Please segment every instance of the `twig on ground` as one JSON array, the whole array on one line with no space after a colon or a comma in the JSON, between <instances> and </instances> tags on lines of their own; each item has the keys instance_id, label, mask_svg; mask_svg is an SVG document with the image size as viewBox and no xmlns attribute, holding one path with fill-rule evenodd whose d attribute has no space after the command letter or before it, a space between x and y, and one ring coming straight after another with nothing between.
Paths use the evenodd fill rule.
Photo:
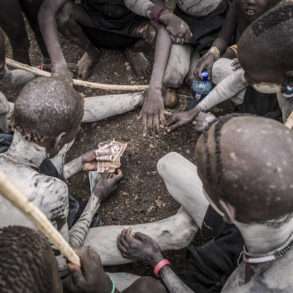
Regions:
<instances>
[{"instance_id":1,"label":"twig on ground","mask_svg":"<svg viewBox=\"0 0 293 293\"><path fill-rule=\"evenodd\" d=\"M143 91L147 89L149 85L126 85L108 84L92 82L84 81L83 80L73 79L73 85L78 86L85 87L93 89L105 90L114 91L125 91L129 92L136 91ZM30 72L38 76L49 77L52 75L48 72L26 64L24 64L9 58L6 58L6 64L14 68L25 70Z\"/></svg>"}]
</instances>

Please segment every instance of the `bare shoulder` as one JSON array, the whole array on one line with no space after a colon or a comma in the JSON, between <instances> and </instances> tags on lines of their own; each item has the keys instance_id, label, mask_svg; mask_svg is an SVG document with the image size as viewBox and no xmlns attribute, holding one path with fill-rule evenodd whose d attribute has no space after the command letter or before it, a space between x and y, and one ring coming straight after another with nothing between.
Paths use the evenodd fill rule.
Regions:
<instances>
[{"instance_id":1,"label":"bare shoulder","mask_svg":"<svg viewBox=\"0 0 293 293\"><path fill-rule=\"evenodd\" d=\"M279 259L272 264L268 266L263 266L256 270L255 274L250 281L246 283L244 282L245 270L245 265L241 264L234 272L228 280L223 289L221 293L289 293L293 292L293 280L292 276L293 266L293 250L292 250L282 258Z\"/></svg>"}]
</instances>

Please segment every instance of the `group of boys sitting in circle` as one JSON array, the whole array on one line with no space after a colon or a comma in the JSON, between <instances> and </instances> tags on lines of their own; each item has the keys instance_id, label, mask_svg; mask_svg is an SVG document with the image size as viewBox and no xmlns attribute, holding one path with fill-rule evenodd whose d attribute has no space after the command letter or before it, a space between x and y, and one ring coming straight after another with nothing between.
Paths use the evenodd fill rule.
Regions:
<instances>
[{"instance_id":1,"label":"group of boys sitting in circle","mask_svg":"<svg viewBox=\"0 0 293 293\"><path fill-rule=\"evenodd\" d=\"M28 39L24 24L23 13L34 32L44 58L44 64L51 68L52 78L38 78L23 70L8 70L5 61L5 39L0 30L0 78L13 86L23 86L14 104L0 92L0 121L1 137L0 171L12 179L28 199L40 208L63 236L78 252L81 259L81 268L77 268L63 258L17 209L0 196L0 291L4 293L19 292L57 293L61 292L98 293L118 292L135 293L153 292L158 293L197 293L220 292L226 293L293 292L293 280L290 273L293 268L293 185L291 177L293 173L293 134L283 123L275 120L279 109L284 123L293 110L293 40L290 36L293 29L293 0L183 0L173 1L129 0L83 0L78 2L62 0L2 0L0 4L0 26L9 38L15 59L30 64ZM155 46L154 61L149 87L144 97L141 113L145 132L159 132L161 127L167 127L172 131L193 121L200 134L195 147L195 165L176 152L168 153L158 161L157 168L169 193L181 206L175 215L160 221L130 226L93 226L92 222L103 200L116 190L123 176L121 171L109 178L98 178L95 171L97 167L95 151L90 151L65 164L65 157L85 119L87 101L72 87L72 74L69 70L58 39L58 30L86 51L78 64L78 73L82 79L89 76L100 55L99 48L125 49L138 63L140 69L149 65L135 47ZM199 78L205 69L216 87L191 110L173 114L166 122L164 109L170 96L184 83L190 83L194 77ZM91 195L80 216L71 221L67 180L74 174L78 172L89 172ZM115 266L139 260L153 269L155 277L142 277L126 273L106 273L106 266ZM191 270L179 273L164 256L164 251L186 248L191 252ZM230 98L235 105L235 113L217 117L207 111ZM214 238L199 247L192 243L198 229L206 228Z\"/></svg>"}]
</instances>

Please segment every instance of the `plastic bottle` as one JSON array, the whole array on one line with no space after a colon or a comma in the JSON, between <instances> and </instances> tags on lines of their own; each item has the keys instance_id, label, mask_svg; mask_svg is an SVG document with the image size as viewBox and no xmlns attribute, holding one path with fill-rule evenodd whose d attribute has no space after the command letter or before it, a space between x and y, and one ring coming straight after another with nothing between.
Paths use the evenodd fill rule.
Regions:
<instances>
[{"instance_id":1,"label":"plastic bottle","mask_svg":"<svg viewBox=\"0 0 293 293\"><path fill-rule=\"evenodd\" d=\"M193 96L197 103L199 103L204 97L208 95L208 93L212 90L213 86L210 80L209 79L209 75L207 71L205 71L201 73L201 80L193 80L192 86L192 90Z\"/></svg>"}]
</instances>

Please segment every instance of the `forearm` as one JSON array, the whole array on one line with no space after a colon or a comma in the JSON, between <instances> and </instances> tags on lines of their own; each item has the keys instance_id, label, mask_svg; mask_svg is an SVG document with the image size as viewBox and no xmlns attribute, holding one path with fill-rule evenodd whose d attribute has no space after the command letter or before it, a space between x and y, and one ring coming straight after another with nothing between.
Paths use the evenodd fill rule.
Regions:
<instances>
[{"instance_id":1,"label":"forearm","mask_svg":"<svg viewBox=\"0 0 293 293\"><path fill-rule=\"evenodd\" d=\"M144 17L151 18L151 11L152 9L155 5L152 1L148 0L124 0L125 5L127 6L129 10L130 10L136 14L140 15Z\"/></svg>"},{"instance_id":2,"label":"forearm","mask_svg":"<svg viewBox=\"0 0 293 293\"><path fill-rule=\"evenodd\" d=\"M168 292L171 293L196 293L188 287L173 271L169 266L165 266L160 272L160 276L163 282L168 289Z\"/></svg>"},{"instance_id":3,"label":"forearm","mask_svg":"<svg viewBox=\"0 0 293 293\"><path fill-rule=\"evenodd\" d=\"M219 104L234 97L234 96L247 87L247 83L244 77L244 70L242 68L235 72L235 73L230 75L218 84L197 106L193 111L197 111L195 110L198 109L202 111L207 111Z\"/></svg>"},{"instance_id":4,"label":"forearm","mask_svg":"<svg viewBox=\"0 0 293 293\"><path fill-rule=\"evenodd\" d=\"M226 41L222 38L218 38L214 41L213 46L214 47L216 47L219 51L221 56L226 50L228 45L227 41Z\"/></svg>"},{"instance_id":5,"label":"forearm","mask_svg":"<svg viewBox=\"0 0 293 293\"><path fill-rule=\"evenodd\" d=\"M56 16L59 10L64 4L67 0L45 0L42 5L39 12L38 17L40 29L45 43L46 44L51 61L53 70L53 72L58 72L58 68L66 68L66 62L62 50L58 37L57 27L56 22Z\"/></svg>"},{"instance_id":6,"label":"forearm","mask_svg":"<svg viewBox=\"0 0 293 293\"><path fill-rule=\"evenodd\" d=\"M83 163L82 156L79 157L67 163L64 167L64 178L67 179L68 179L74 175L82 171L83 169Z\"/></svg>"},{"instance_id":7,"label":"forearm","mask_svg":"<svg viewBox=\"0 0 293 293\"><path fill-rule=\"evenodd\" d=\"M71 245L75 248L79 248L83 246L85 240L88 234L93 218L98 210L100 206L101 203L99 197L92 194L89 199L87 204L82 214L79 219L70 230L69 233L69 241Z\"/></svg>"},{"instance_id":8,"label":"forearm","mask_svg":"<svg viewBox=\"0 0 293 293\"><path fill-rule=\"evenodd\" d=\"M159 26L156 43L154 62L151 78L150 83L150 88L157 88L161 89L162 88L163 80L170 53L172 43L169 35L165 28L161 26Z\"/></svg>"}]
</instances>

